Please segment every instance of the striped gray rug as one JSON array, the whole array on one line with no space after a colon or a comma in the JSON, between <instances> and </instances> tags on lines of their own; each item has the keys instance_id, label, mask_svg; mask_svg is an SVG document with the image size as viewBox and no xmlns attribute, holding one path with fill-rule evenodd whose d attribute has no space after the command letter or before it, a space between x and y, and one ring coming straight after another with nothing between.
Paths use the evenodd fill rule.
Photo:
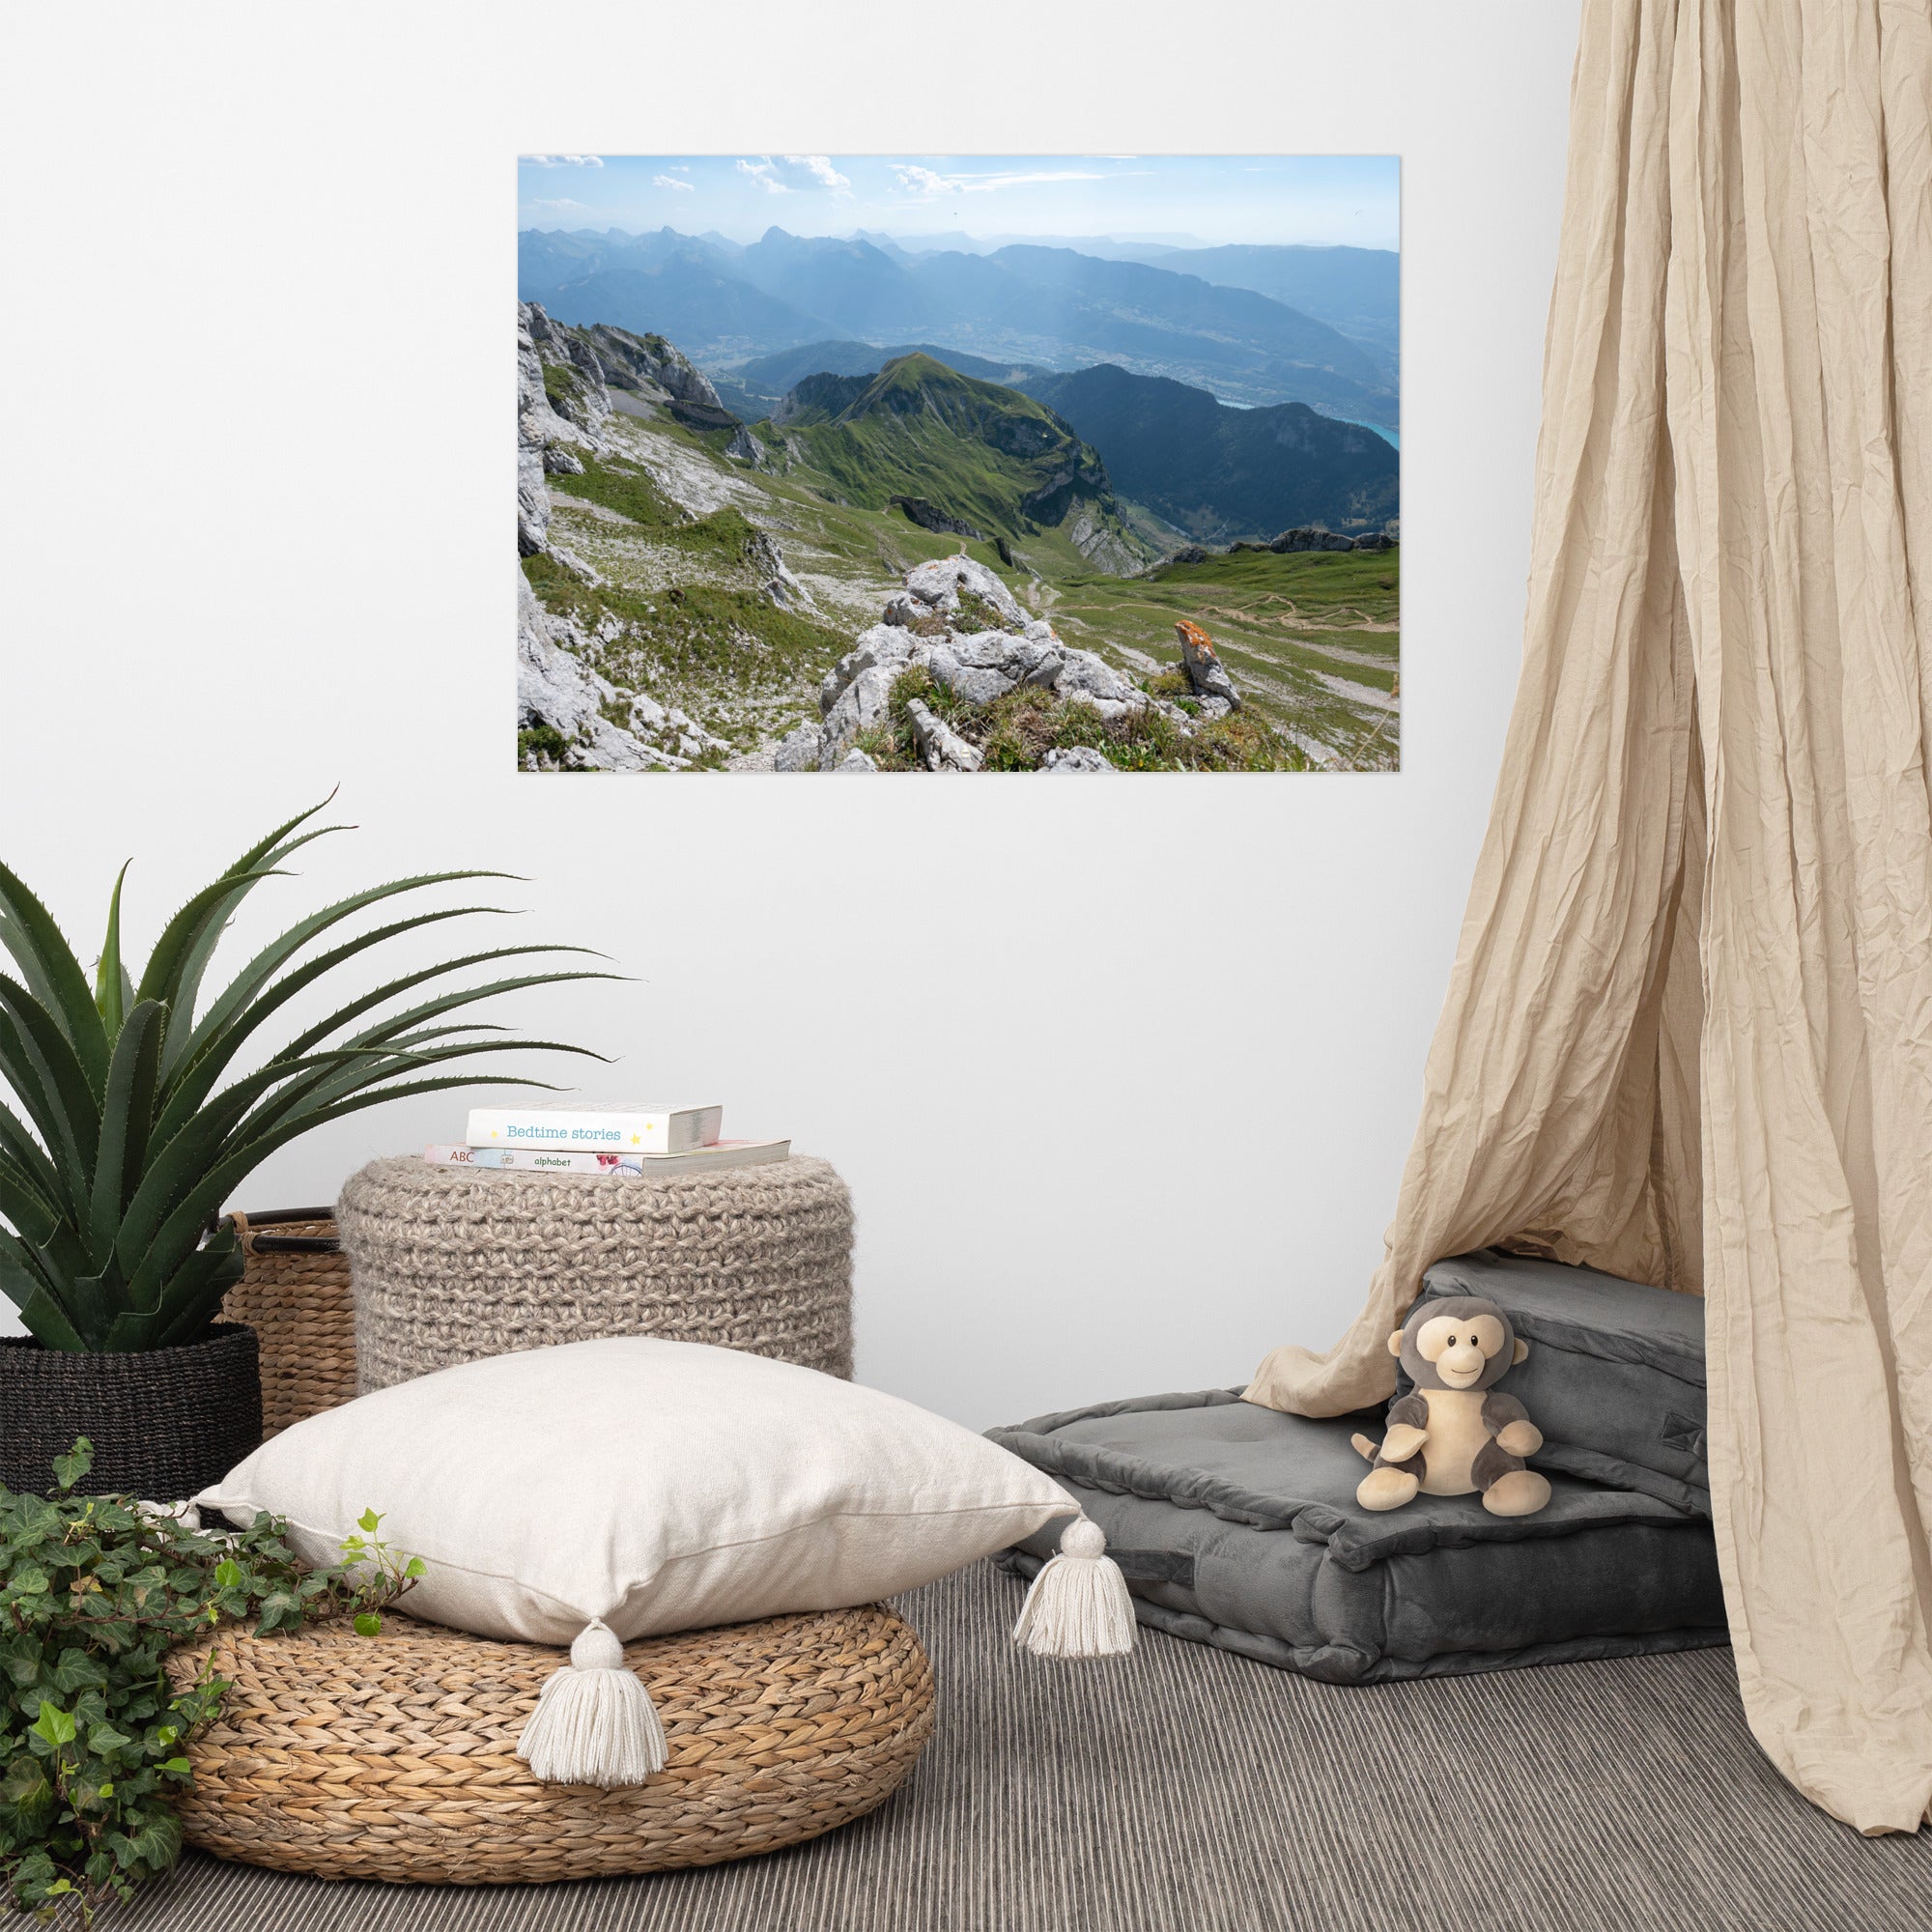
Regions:
<instances>
[{"instance_id":1,"label":"striped gray rug","mask_svg":"<svg viewBox=\"0 0 1932 1932\"><path fill-rule=\"evenodd\" d=\"M941 1682L939 1732L918 1769L888 1805L844 1831L781 1855L709 1869L547 1888L408 1889L291 1878L190 1856L173 1878L118 1923L152 1932L1923 1932L1932 1921L1932 1834L1865 1841L1806 1804L1776 1777L1747 1732L1724 1649L1360 1690L1325 1687L1153 1633L1120 1665L1048 1665L1013 1653L1005 1641L1019 1585L983 1566L915 1594L899 1605L924 1638Z\"/></svg>"}]
</instances>

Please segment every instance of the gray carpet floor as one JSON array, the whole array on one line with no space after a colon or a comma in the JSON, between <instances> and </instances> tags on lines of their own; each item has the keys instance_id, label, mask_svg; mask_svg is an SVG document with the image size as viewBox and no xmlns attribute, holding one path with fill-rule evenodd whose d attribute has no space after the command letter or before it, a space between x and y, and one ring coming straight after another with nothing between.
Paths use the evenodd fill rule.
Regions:
<instances>
[{"instance_id":1,"label":"gray carpet floor","mask_svg":"<svg viewBox=\"0 0 1932 1932\"><path fill-rule=\"evenodd\" d=\"M1725 1649L1353 1690L1326 1687L1153 1633L1121 1664L1051 1665L1015 1654L1006 1642L1020 1586L983 1566L912 1595L899 1605L925 1640L941 1685L938 1731L918 1768L888 1805L845 1830L781 1855L701 1870L553 1887L464 1889L327 1884L188 1857L175 1876L114 1923L147 1932L1923 1932L1932 1922L1932 1834L1862 1840L1783 1785L1747 1734Z\"/></svg>"}]
</instances>

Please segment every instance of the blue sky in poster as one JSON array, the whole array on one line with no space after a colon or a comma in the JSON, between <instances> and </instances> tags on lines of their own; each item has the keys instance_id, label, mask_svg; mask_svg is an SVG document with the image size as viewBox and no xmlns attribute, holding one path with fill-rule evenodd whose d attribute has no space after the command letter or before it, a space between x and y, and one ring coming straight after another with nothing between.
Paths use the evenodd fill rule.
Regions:
<instances>
[{"instance_id":1,"label":"blue sky in poster","mask_svg":"<svg viewBox=\"0 0 1932 1932\"><path fill-rule=\"evenodd\" d=\"M544 155L518 161L520 228L714 231L748 243L775 224L796 235L845 235L863 228L900 237L966 234L980 240L1088 236L1138 242L1343 243L1388 250L1399 246L1399 159L1394 156L629 156Z\"/></svg>"}]
</instances>

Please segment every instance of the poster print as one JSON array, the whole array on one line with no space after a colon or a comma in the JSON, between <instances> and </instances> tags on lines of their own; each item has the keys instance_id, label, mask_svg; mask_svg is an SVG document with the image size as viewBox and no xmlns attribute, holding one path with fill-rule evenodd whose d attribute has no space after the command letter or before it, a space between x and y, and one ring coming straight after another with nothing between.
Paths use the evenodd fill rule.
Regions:
<instances>
[{"instance_id":1,"label":"poster print","mask_svg":"<svg viewBox=\"0 0 1932 1932\"><path fill-rule=\"evenodd\" d=\"M528 772L1065 775L1395 770L1399 757L1399 162L1378 156L916 156L540 155L519 161L519 769Z\"/></svg>"}]
</instances>

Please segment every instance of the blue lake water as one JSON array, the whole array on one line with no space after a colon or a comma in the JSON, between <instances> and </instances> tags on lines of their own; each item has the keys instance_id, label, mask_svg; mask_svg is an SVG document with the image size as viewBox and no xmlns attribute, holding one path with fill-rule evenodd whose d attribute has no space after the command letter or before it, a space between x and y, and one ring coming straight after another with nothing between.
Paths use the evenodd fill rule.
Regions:
<instances>
[{"instance_id":1,"label":"blue lake water","mask_svg":"<svg viewBox=\"0 0 1932 1932\"><path fill-rule=\"evenodd\" d=\"M1369 429L1395 447L1400 448L1399 432L1382 424L1369 422L1363 419L1341 416L1327 411L1318 411L1317 413L1324 415L1331 420L1347 422L1354 426ZM1222 407L1236 409L1249 409L1257 406L1225 397L1216 397Z\"/></svg>"}]
</instances>

